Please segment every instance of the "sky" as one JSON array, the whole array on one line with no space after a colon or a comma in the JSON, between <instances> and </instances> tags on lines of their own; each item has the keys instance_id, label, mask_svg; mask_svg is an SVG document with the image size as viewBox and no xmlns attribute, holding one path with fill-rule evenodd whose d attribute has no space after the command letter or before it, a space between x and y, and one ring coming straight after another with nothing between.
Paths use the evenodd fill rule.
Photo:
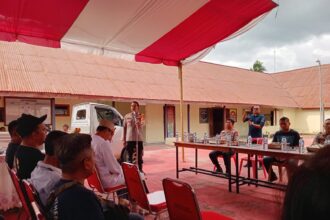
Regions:
<instances>
[{"instance_id":1,"label":"sky","mask_svg":"<svg viewBox=\"0 0 330 220\"><path fill-rule=\"evenodd\" d=\"M233 39L218 44L203 60L214 63L244 68L248 69L252 67L253 63L257 60L261 61L266 68L266 72L270 73L295 69L317 65L316 60L319 59L322 64L330 64L330 0L273 0L280 5L276 8L254 27L245 33Z\"/></svg>"}]
</instances>

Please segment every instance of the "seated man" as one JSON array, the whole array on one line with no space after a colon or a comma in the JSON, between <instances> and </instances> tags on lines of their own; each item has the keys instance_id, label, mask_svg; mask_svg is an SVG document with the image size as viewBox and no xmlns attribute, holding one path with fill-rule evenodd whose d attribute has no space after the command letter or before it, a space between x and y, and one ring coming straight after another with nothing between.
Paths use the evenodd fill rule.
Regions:
<instances>
[{"instance_id":1,"label":"seated man","mask_svg":"<svg viewBox=\"0 0 330 220\"><path fill-rule=\"evenodd\" d=\"M95 165L94 158L94 153L91 144L92 139L90 135L86 134L69 134L62 137L59 145L56 150L55 154L59 161L62 172L62 177L55 187L54 191L51 195L48 201L48 216L50 219L73 220L105 220L105 215L99 199L92 191L84 187L84 180L94 172ZM130 215L128 219L142 219L137 215Z\"/></svg>"},{"instance_id":2,"label":"seated man","mask_svg":"<svg viewBox=\"0 0 330 220\"><path fill-rule=\"evenodd\" d=\"M18 124L17 120L14 120L10 122L8 126L8 130L11 138L10 144L9 142L6 152L6 156L5 159L10 169L12 169L14 165L14 158L17 150L21 143L21 138L16 131Z\"/></svg>"},{"instance_id":3,"label":"seated man","mask_svg":"<svg viewBox=\"0 0 330 220\"><path fill-rule=\"evenodd\" d=\"M225 164L227 174L230 172L229 167L230 159L234 152L211 151L213 152L210 152L209 156L212 162L216 167L216 172L224 173L218 161L218 156L222 156ZM230 135L232 143L232 144L237 145L238 143L238 137L239 139L238 133L234 128L234 121L231 119L227 119L226 122L225 126L225 130L221 131L220 136L220 142L222 143L226 143L227 140L226 139L227 135Z\"/></svg>"},{"instance_id":4,"label":"seated man","mask_svg":"<svg viewBox=\"0 0 330 220\"><path fill-rule=\"evenodd\" d=\"M327 140L327 142L330 142L330 118L325 120L323 125L324 129L324 132L321 132L317 134L313 141L312 145L319 145L323 146ZM330 144L330 143L326 143L329 144Z\"/></svg>"},{"instance_id":5,"label":"seated man","mask_svg":"<svg viewBox=\"0 0 330 220\"><path fill-rule=\"evenodd\" d=\"M16 153L14 163L16 167L17 171L17 176L21 179L26 179L30 178L32 172L36 166L38 162L44 159L44 154L40 151L39 147L43 144L47 133L47 128L43 122L47 119L47 114L39 118L31 115L26 114L22 114L22 116L18 119L18 123L17 132L22 139L22 143L19 147Z\"/></svg>"},{"instance_id":6,"label":"seated man","mask_svg":"<svg viewBox=\"0 0 330 220\"><path fill-rule=\"evenodd\" d=\"M62 177L55 187L55 190L62 191L55 197L53 201L49 200L49 204L52 204L49 213L52 219L59 219L63 220L76 219L99 219L103 220L104 218L102 207L98 199L93 192L84 187L84 180L94 172L94 154L91 145L91 136L86 134L68 134L62 138L61 142L56 151L55 154L59 161L62 172Z\"/></svg>"},{"instance_id":7,"label":"seated man","mask_svg":"<svg viewBox=\"0 0 330 220\"><path fill-rule=\"evenodd\" d=\"M294 147L299 145L300 136L298 132L292 129L290 129L290 123L289 118L285 117L281 117L279 121L280 126L280 130L276 132L273 138L272 142L276 142L279 143L281 142L283 137L285 137L287 141L288 146ZM296 166L298 161L294 160L282 160L278 158L265 156L263 160L266 169L269 175L269 180L272 182L277 180L277 177L274 171L272 170L271 165L274 162L278 162L282 163L289 162L291 166ZM291 173L287 169L288 174Z\"/></svg>"},{"instance_id":8,"label":"seated man","mask_svg":"<svg viewBox=\"0 0 330 220\"><path fill-rule=\"evenodd\" d=\"M39 161L36 167L31 174L31 179L28 180L34 187L38 193L40 197L42 204L46 206L48 198L56 183L60 180L61 176L61 170L57 167L59 167L58 160L55 156L54 153L59 143L61 137L67 135L67 133L60 131L51 131L47 136L45 140L45 151L46 155L43 161Z\"/></svg>"},{"instance_id":9,"label":"seated man","mask_svg":"<svg viewBox=\"0 0 330 220\"><path fill-rule=\"evenodd\" d=\"M92 146L95 153L95 163L98 170L101 181L104 188L109 188L125 184L125 181L122 169L120 165L116 159L112 151L111 146L111 141L114 134L115 128L114 124L108 120L103 119L99 122L99 126L97 128L96 134L92 136Z\"/></svg>"}]
</instances>

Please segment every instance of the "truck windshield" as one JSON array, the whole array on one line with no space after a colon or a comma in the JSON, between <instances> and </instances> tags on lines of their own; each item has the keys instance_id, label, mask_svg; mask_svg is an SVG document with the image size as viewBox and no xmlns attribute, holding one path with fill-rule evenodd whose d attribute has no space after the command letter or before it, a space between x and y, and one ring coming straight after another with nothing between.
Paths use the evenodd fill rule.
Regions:
<instances>
[{"instance_id":1,"label":"truck windshield","mask_svg":"<svg viewBox=\"0 0 330 220\"><path fill-rule=\"evenodd\" d=\"M98 120L100 121L102 119L106 119L113 122L114 124L118 126L122 126L122 120L118 114L112 110L110 109L105 108L95 107L97 115Z\"/></svg>"}]
</instances>

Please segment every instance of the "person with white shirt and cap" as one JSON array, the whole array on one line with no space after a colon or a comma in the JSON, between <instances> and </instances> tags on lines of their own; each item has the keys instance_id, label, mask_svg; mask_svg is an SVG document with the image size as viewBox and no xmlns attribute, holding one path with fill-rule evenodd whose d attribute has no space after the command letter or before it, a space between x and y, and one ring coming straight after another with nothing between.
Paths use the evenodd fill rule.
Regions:
<instances>
[{"instance_id":1,"label":"person with white shirt and cap","mask_svg":"<svg viewBox=\"0 0 330 220\"><path fill-rule=\"evenodd\" d=\"M95 164L100 176L101 182L104 188L109 188L125 184L125 181L122 169L119 163L115 157L112 151L111 146L111 141L115 131L115 125L110 121L105 119L99 120L99 125L97 128L96 134L92 135L92 147L95 153Z\"/></svg>"}]
</instances>

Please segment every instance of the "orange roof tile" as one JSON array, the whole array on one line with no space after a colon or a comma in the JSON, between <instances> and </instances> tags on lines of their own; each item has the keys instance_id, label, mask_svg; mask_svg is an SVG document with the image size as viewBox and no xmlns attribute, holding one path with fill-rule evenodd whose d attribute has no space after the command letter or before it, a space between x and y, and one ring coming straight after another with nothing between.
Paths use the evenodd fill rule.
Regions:
<instances>
[{"instance_id":1,"label":"orange roof tile","mask_svg":"<svg viewBox=\"0 0 330 220\"><path fill-rule=\"evenodd\" d=\"M280 73L272 74L272 76L295 100L299 107L304 108L319 108L320 104L320 88L319 67L315 66L311 67L282 72ZM330 64L326 64L321 66L321 70L323 78L323 89L324 103L325 107L330 107L330 98L328 95L330 91Z\"/></svg>"},{"instance_id":2,"label":"orange roof tile","mask_svg":"<svg viewBox=\"0 0 330 220\"><path fill-rule=\"evenodd\" d=\"M118 100L135 99L153 102L177 102L179 98L179 82L176 68L167 66L133 62L88 54L77 53L60 49L56 49L33 46L20 43L14 43L0 42L0 94L7 95L45 97L81 97L102 99L107 98ZM303 107L318 106L312 97L316 96L317 90L307 85L311 82L317 86L317 82L304 71L299 70L288 73L272 74L259 73L243 69L201 62L183 67L184 83L184 101L194 103L235 104L255 104L279 107ZM302 96L310 97L308 103ZM305 93L305 86L310 89ZM306 80L301 78L306 76Z\"/></svg>"}]
</instances>

